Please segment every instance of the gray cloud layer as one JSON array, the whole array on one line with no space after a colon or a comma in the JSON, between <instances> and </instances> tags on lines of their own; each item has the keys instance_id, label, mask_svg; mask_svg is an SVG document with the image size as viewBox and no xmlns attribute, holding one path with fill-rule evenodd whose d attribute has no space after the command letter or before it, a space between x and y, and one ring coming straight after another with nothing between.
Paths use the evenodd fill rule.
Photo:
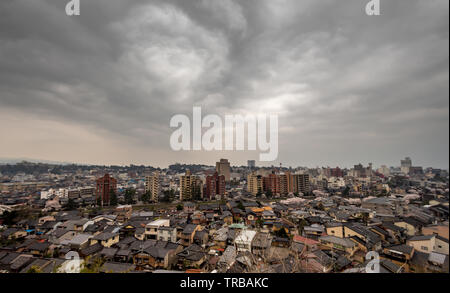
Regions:
<instances>
[{"instance_id":1,"label":"gray cloud layer","mask_svg":"<svg viewBox=\"0 0 450 293\"><path fill-rule=\"evenodd\" d=\"M193 105L201 105L204 112L218 114L276 112L280 118L280 146L279 161L286 165L332 165L349 166L357 162L396 165L403 156L411 156L415 164L448 168L449 134L448 1L381 0L382 16L370 17L364 14L365 0L332 1L328 0L244 0L159 0L99 0L81 1L81 17L68 17L64 11L66 0L2 0L0 4L0 130L4 137L0 147L0 157L35 157L44 159L93 163L145 163L164 166L177 161L211 163L225 155L235 164L244 163L247 158L257 159L257 152L180 153L171 151L169 145L169 119L176 113L191 113Z\"/></svg>"}]
</instances>

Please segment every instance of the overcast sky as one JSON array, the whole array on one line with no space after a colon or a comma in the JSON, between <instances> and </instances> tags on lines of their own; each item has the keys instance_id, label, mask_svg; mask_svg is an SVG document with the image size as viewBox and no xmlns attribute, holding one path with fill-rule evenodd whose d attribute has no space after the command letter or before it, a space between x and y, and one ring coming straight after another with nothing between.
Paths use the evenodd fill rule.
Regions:
<instances>
[{"instance_id":1,"label":"overcast sky","mask_svg":"<svg viewBox=\"0 0 450 293\"><path fill-rule=\"evenodd\" d=\"M404 156L411 156L414 165L448 168L449 158L449 0L381 0L381 16L366 16L365 11L366 0L172 0L81 0L81 16L68 17L65 13L66 0L0 0L0 157L20 157L94 164L147 164L164 167L176 162L213 164L222 157L229 159L233 165L246 164L247 159L258 159L258 152L173 152L168 141L173 130L169 126L170 118L176 114L192 115L192 106L201 105L204 114L275 113L279 115L279 160L269 164L289 166L351 166L357 163L396 166Z\"/></svg>"}]
</instances>

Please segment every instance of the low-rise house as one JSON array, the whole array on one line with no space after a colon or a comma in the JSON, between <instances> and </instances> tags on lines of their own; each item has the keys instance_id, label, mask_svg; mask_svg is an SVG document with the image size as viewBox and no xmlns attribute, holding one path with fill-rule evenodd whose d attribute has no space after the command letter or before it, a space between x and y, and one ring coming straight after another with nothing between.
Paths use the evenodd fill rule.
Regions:
<instances>
[{"instance_id":1,"label":"low-rise house","mask_svg":"<svg viewBox=\"0 0 450 293\"><path fill-rule=\"evenodd\" d=\"M80 220L73 222L73 231L80 232L84 232L84 231L89 225L94 224L94 222L87 219L80 219Z\"/></svg>"},{"instance_id":2,"label":"low-rise house","mask_svg":"<svg viewBox=\"0 0 450 293\"><path fill-rule=\"evenodd\" d=\"M449 239L449 228L448 221L446 224L442 224L432 225L426 226L422 228L422 234L425 235L429 235L436 234L444 238Z\"/></svg>"},{"instance_id":3,"label":"low-rise house","mask_svg":"<svg viewBox=\"0 0 450 293\"><path fill-rule=\"evenodd\" d=\"M56 268L64 262L64 260L60 259L47 259L37 258L39 259L35 259L21 270L20 273L26 273L30 271L33 268L37 269L39 272L44 273L51 273L56 271Z\"/></svg>"},{"instance_id":4,"label":"low-rise house","mask_svg":"<svg viewBox=\"0 0 450 293\"><path fill-rule=\"evenodd\" d=\"M358 247L353 241L347 238L342 238L330 235L325 235L327 236L321 236L319 239L320 244L321 242L321 246L327 249L339 251L343 252L347 255L352 256L356 251Z\"/></svg>"},{"instance_id":5,"label":"low-rise house","mask_svg":"<svg viewBox=\"0 0 450 293\"><path fill-rule=\"evenodd\" d=\"M13 273L17 273L26 266L34 260L36 259L31 255L25 255L25 254L19 256L9 263L9 271Z\"/></svg>"},{"instance_id":6,"label":"low-rise house","mask_svg":"<svg viewBox=\"0 0 450 293\"><path fill-rule=\"evenodd\" d=\"M303 236L308 237L306 238L316 239L316 240L321 236L322 236L325 231L325 227L323 225L317 224L313 224L310 226L305 226L303 229Z\"/></svg>"},{"instance_id":7,"label":"low-rise house","mask_svg":"<svg viewBox=\"0 0 450 293\"><path fill-rule=\"evenodd\" d=\"M125 263L130 262L131 259L132 261L132 253L130 249L119 249L116 253L114 257L114 261L119 262Z\"/></svg>"},{"instance_id":8,"label":"low-rise house","mask_svg":"<svg viewBox=\"0 0 450 293\"><path fill-rule=\"evenodd\" d=\"M238 252L252 252L252 242L257 233L256 231L243 229L238 235L235 239L234 243L236 247Z\"/></svg>"},{"instance_id":9,"label":"low-rise house","mask_svg":"<svg viewBox=\"0 0 450 293\"><path fill-rule=\"evenodd\" d=\"M228 225L234 224L233 223L233 216L231 212L227 210L223 212L220 218L222 221Z\"/></svg>"},{"instance_id":10,"label":"low-rise house","mask_svg":"<svg viewBox=\"0 0 450 293\"><path fill-rule=\"evenodd\" d=\"M176 242L177 240L177 231L176 227L174 227L160 226L157 231L157 240L173 242Z\"/></svg>"},{"instance_id":11,"label":"low-rise house","mask_svg":"<svg viewBox=\"0 0 450 293\"><path fill-rule=\"evenodd\" d=\"M449 255L449 249L448 240L437 235L432 235L413 236L407 240L407 245L413 246L416 250L421 252L428 253L434 252Z\"/></svg>"},{"instance_id":12,"label":"low-rise house","mask_svg":"<svg viewBox=\"0 0 450 293\"><path fill-rule=\"evenodd\" d=\"M214 232L213 236L213 240L214 244L220 248L221 248L225 249L227 245L228 232L228 228L224 227L221 228Z\"/></svg>"},{"instance_id":13,"label":"low-rise house","mask_svg":"<svg viewBox=\"0 0 450 293\"><path fill-rule=\"evenodd\" d=\"M133 262L136 266L138 270L149 269L153 269L160 268L169 269L176 261L176 254L182 250L182 246L175 243L167 242L163 242L157 241L154 246L149 246L133 256Z\"/></svg>"},{"instance_id":14,"label":"low-rise house","mask_svg":"<svg viewBox=\"0 0 450 293\"><path fill-rule=\"evenodd\" d=\"M96 242L100 243L103 247L110 247L115 244L119 242L119 234L117 233L103 232L91 238L90 241L91 245L98 243Z\"/></svg>"},{"instance_id":15,"label":"low-rise house","mask_svg":"<svg viewBox=\"0 0 450 293\"><path fill-rule=\"evenodd\" d=\"M27 236L27 232L23 230L20 230L16 228L9 228L4 231L1 233L2 238L9 239L21 239Z\"/></svg>"},{"instance_id":16,"label":"low-rise house","mask_svg":"<svg viewBox=\"0 0 450 293\"><path fill-rule=\"evenodd\" d=\"M208 243L209 239L209 233L205 230L200 230L195 232L193 242L198 245L203 246L204 246Z\"/></svg>"},{"instance_id":17,"label":"low-rise house","mask_svg":"<svg viewBox=\"0 0 450 293\"><path fill-rule=\"evenodd\" d=\"M320 250L315 250L314 252L306 253L305 258L301 260L301 266L305 269L307 273L326 273L330 272L333 268L334 260L322 251Z\"/></svg>"},{"instance_id":18,"label":"low-rise house","mask_svg":"<svg viewBox=\"0 0 450 293\"><path fill-rule=\"evenodd\" d=\"M48 242L43 240L41 241L36 241L25 249L25 251L30 253L31 254L36 257L43 257L48 253L50 245L52 244Z\"/></svg>"},{"instance_id":19,"label":"low-rise house","mask_svg":"<svg viewBox=\"0 0 450 293\"><path fill-rule=\"evenodd\" d=\"M92 245L88 246L87 246L80 250L79 251L79 255L84 258L87 257L91 257L91 259L92 259L98 256L100 252L101 250L102 252L103 246L99 243L98 242Z\"/></svg>"},{"instance_id":20,"label":"low-rise house","mask_svg":"<svg viewBox=\"0 0 450 293\"><path fill-rule=\"evenodd\" d=\"M422 225L420 222L410 217L403 217L394 221L394 225L404 228L405 230L406 235L411 236L417 235L421 231Z\"/></svg>"},{"instance_id":21,"label":"low-rise house","mask_svg":"<svg viewBox=\"0 0 450 293\"><path fill-rule=\"evenodd\" d=\"M305 245L301 243L295 242L293 241L291 244L291 248L290 248L294 256L301 257L307 250Z\"/></svg>"},{"instance_id":22,"label":"low-rise house","mask_svg":"<svg viewBox=\"0 0 450 293\"><path fill-rule=\"evenodd\" d=\"M191 202L185 202L183 205L183 212L189 214L193 213L195 210L195 204Z\"/></svg>"},{"instance_id":23,"label":"low-rise house","mask_svg":"<svg viewBox=\"0 0 450 293\"><path fill-rule=\"evenodd\" d=\"M357 223L335 223L327 225L326 230L327 235L335 236L341 238L345 238L358 237L363 241L367 243L371 250L377 251L381 250L381 238L378 234L371 231L370 228Z\"/></svg>"},{"instance_id":24,"label":"low-rise house","mask_svg":"<svg viewBox=\"0 0 450 293\"><path fill-rule=\"evenodd\" d=\"M190 268L199 268L205 263L207 254L203 251L202 247L196 244L193 244L183 249L181 252L177 253L178 260L178 264L179 268L183 269Z\"/></svg>"},{"instance_id":25,"label":"low-rise house","mask_svg":"<svg viewBox=\"0 0 450 293\"><path fill-rule=\"evenodd\" d=\"M251 244L251 250L253 254L258 255L266 255L267 251L269 250L272 244L273 237L268 233L260 233L258 232L254 237Z\"/></svg>"},{"instance_id":26,"label":"low-rise house","mask_svg":"<svg viewBox=\"0 0 450 293\"><path fill-rule=\"evenodd\" d=\"M234 246L228 246L220 257L217 263L217 268L219 272L227 272L233 265L236 261L237 252Z\"/></svg>"},{"instance_id":27,"label":"low-rise house","mask_svg":"<svg viewBox=\"0 0 450 293\"><path fill-rule=\"evenodd\" d=\"M80 250L88 246L89 246L89 244L90 240L93 236L89 234L77 234L77 235L67 242L67 243L71 248L76 250ZM66 243L61 243L64 244Z\"/></svg>"},{"instance_id":28,"label":"low-rise house","mask_svg":"<svg viewBox=\"0 0 450 293\"><path fill-rule=\"evenodd\" d=\"M290 247L291 244L289 243L291 242L289 238L275 236L272 240L272 246L275 247L279 247L286 248Z\"/></svg>"},{"instance_id":29,"label":"low-rise house","mask_svg":"<svg viewBox=\"0 0 450 293\"><path fill-rule=\"evenodd\" d=\"M186 247L193 243L194 243L194 236L196 231L198 231L202 230L202 227L199 225L191 224L187 224L184 228L180 235L181 244Z\"/></svg>"},{"instance_id":30,"label":"low-rise house","mask_svg":"<svg viewBox=\"0 0 450 293\"><path fill-rule=\"evenodd\" d=\"M159 219L148 223L145 227L145 231L146 239L154 239L156 240L158 236L158 229L161 227L170 227L170 219Z\"/></svg>"},{"instance_id":31,"label":"low-rise house","mask_svg":"<svg viewBox=\"0 0 450 293\"><path fill-rule=\"evenodd\" d=\"M115 256L119 249L117 248L108 247L104 247L100 252L99 255L104 259L108 261L113 261L115 258Z\"/></svg>"},{"instance_id":32,"label":"low-rise house","mask_svg":"<svg viewBox=\"0 0 450 293\"><path fill-rule=\"evenodd\" d=\"M131 218L132 214L132 206L130 205L123 205L116 207L116 208L115 212L117 216L117 222L122 223L126 222L127 221Z\"/></svg>"},{"instance_id":33,"label":"low-rise house","mask_svg":"<svg viewBox=\"0 0 450 293\"><path fill-rule=\"evenodd\" d=\"M293 242L299 243L305 245L308 251L314 251L318 249L319 247L320 242L316 240L307 238L299 235L295 235L293 238Z\"/></svg>"},{"instance_id":34,"label":"low-rise house","mask_svg":"<svg viewBox=\"0 0 450 293\"><path fill-rule=\"evenodd\" d=\"M405 245L394 245L396 246L386 247L383 249L383 253L381 256L382 259L387 259L397 265L404 267L406 271L410 270L408 265L411 260L414 256L415 251L414 247Z\"/></svg>"}]
</instances>

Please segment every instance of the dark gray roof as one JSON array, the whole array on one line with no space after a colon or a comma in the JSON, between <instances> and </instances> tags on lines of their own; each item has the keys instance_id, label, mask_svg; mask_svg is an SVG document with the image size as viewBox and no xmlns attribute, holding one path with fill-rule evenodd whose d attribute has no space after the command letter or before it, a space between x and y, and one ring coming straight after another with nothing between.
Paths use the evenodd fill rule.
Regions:
<instances>
[{"instance_id":1,"label":"dark gray roof","mask_svg":"<svg viewBox=\"0 0 450 293\"><path fill-rule=\"evenodd\" d=\"M103 241L110 239L116 236L118 234L116 233L105 232L101 233L93 237L92 239L96 240Z\"/></svg>"},{"instance_id":2,"label":"dark gray roof","mask_svg":"<svg viewBox=\"0 0 450 293\"><path fill-rule=\"evenodd\" d=\"M410 241L420 241L429 240L436 236L434 235L421 235L417 236L414 236L408 239Z\"/></svg>"},{"instance_id":3,"label":"dark gray roof","mask_svg":"<svg viewBox=\"0 0 450 293\"><path fill-rule=\"evenodd\" d=\"M183 230L183 234L189 234L193 233L193 232L197 226L198 225L192 224L188 224Z\"/></svg>"},{"instance_id":4,"label":"dark gray roof","mask_svg":"<svg viewBox=\"0 0 450 293\"><path fill-rule=\"evenodd\" d=\"M118 248L110 248L106 247L101 250L100 255L104 256L105 257L114 257L116 254L118 250Z\"/></svg>"},{"instance_id":5,"label":"dark gray roof","mask_svg":"<svg viewBox=\"0 0 450 293\"><path fill-rule=\"evenodd\" d=\"M34 260L34 258L28 255L20 255L20 256L16 258L10 263L10 267L12 270L16 270L20 269L25 266L29 263Z\"/></svg>"},{"instance_id":6,"label":"dark gray roof","mask_svg":"<svg viewBox=\"0 0 450 293\"><path fill-rule=\"evenodd\" d=\"M387 249L396 251L401 252L407 254L411 254L414 248L411 246L405 245L401 244L403 245L397 245L389 247L386 247Z\"/></svg>"},{"instance_id":7,"label":"dark gray roof","mask_svg":"<svg viewBox=\"0 0 450 293\"><path fill-rule=\"evenodd\" d=\"M34 250L42 252L46 251L51 244L48 242L36 242L32 244L26 249L30 250Z\"/></svg>"}]
</instances>

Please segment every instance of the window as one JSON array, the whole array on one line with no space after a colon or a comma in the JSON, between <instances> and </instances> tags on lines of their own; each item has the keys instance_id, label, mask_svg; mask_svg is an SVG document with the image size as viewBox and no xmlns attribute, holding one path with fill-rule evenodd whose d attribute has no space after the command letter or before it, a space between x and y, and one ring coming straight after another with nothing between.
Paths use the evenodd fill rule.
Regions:
<instances>
[{"instance_id":1,"label":"window","mask_svg":"<svg viewBox=\"0 0 450 293\"><path fill-rule=\"evenodd\" d=\"M421 249L424 250L428 251L428 247L424 246L422 246Z\"/></svg>"}]
</instances>

